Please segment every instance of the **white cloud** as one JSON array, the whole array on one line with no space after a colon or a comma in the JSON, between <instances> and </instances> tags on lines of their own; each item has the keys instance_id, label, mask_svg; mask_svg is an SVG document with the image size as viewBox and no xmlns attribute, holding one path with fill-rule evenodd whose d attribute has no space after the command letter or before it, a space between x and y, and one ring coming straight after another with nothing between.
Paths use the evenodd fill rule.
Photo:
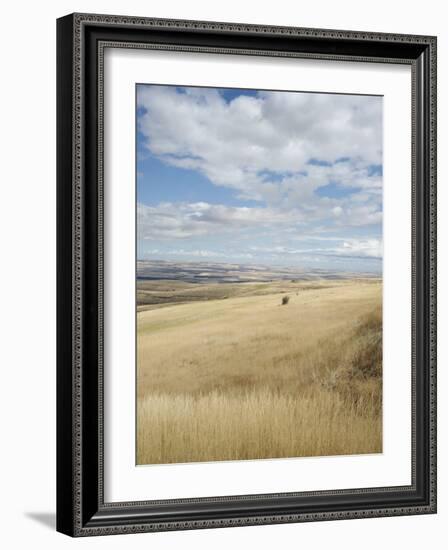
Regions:
<instances>
[{"instance_id":1,"label":"white cloud","mask_svg":"<svg viewBox=\"0 0 448 550\"><path fill-rule=\"evenodd\" d=\"M182 256L196 258L205 258L203 259L216 258L224 259L231 258L239 258L250 259L255 258L253 254L249 252L234 251L234 250L229 253L214 250L200 249L147 249L144 256L148 257L160 255L167 256Z\"/></svg>"},{"instance_id":2,"label":"white cloud","mask_svg":"<svg viewBox=\"0 0 448 550\"><path fill-rule=\"evenodd\" d=\"M203 258L225 258L226 254L220 252L209 250L199 250L171 249L173 250L148 249L146 251L146 255L149 256L162 254L166 256L187 256Z\"/></svg>"},{"instance_id":3,"label":"white cloud","mask_svg":"<svg viewBox=\"0 0 448 550\"><path fill-rule=\"evenodd\" d=\"M224 232L240 232L249 228L266 229L274 232L285 231L299 235L310 231L309 226L310 222L322 222L327 216L327 228L350 227L381 223L382 215L375 204L359 205L347 207L336 205L338 201L329 199L320 204L308 205L304 208L260 207L236 207L218 204L211 204L203 202L191 203L161 203L155 206L149 206L141 203L137 203L138 229L138 236L139 240L176 239L214 235ZM320 232L319 227L313 231Z\"/></svg>"},{"instance_id":4,"label":"white cloud","mask_svg":"<svg viewBox=\"0 0 448 550\"><path fill-rule=\"evenodd\" d=\"M381 187L381 177L368 175L367 166L382 163L382 98L327 94L268 92L260 92L256 97L240 96L227 103L216 89L185 88L182 94L173 87L157 86L143 86L138 88L138 104L146 110L139 118L139 128L145 137L147 148L170 165L199 171L215 185L233 188L244 197L269 202L284 199L300 201L307 195L309 199L317 188L333 180L343 186L352 186L365 189ZM308 164L313 159L324 160L333 166L323 166ZM350 158L345 162L335 162L342 158ZM281 175L274 179L271 174Z\"/></svg>"},{"instance_id":5,"label":"white cloud","mask_svg":"<svg viewBox=\"0 0 448 550\"><path fill-rule=\"evenodd\" d=\"M165 256L184 257L210 259L244 259L249 260L269 257L274 259L278 262L287 258L300 257L301 260L313 258L316 262L324 257L349 258L368 260L378 260L382 258L382 241L378 239L354 239L342 240L338 237L329 239L318 239L323 242L337 240L341 243L337 246L300 248L294 248L286 246L251 246L246 249L231 248L224 250L173 248L154 248L145 250L146 257L156 256L160 255Z\"/></svg>"},{"instance_id":6,"label":"white cloud","mask_svg":"<svg viewBox=\"0 0 448 550\"><path fill-rule=\"evenodd\" d=\"M368 239L364 240L352 239L345 240L341 246L335 249L335 253L342 256L349 256L363 258L373 258L378 259L382 258L383 250L382 240L378 239Z\"/></svg>"},{"instance_id":7,"label":"white cloud","mask_svg":"<svg viewBox=\"0 0 448 550\"><path fill-rule=\"evenodd\" d=\"M257 253L267 253L273 255L297 255L310 254L324 256L339 256L370 259L382 259L382 241L379 239L351 239L343 240L339 238L331 238L330 241L338 240L341 244L337 246L301 248L299 249L285 246L263 247L255 246L250 249ZM327 239L318 239L324 242Z\"/></svg>"},{"instance_id":8,"label":"white cloud","mask_svg":"<svg viewBox=\"0 0 448 550\"><path fill-rule=\"evenodd\" d=\"M382 217L382 176L371 172L372 165L382 165L382 98L327 94L259 92L256 96L239 96L228 103L217 89L184 88L180 91L171 86L147 86L138 87L138 106L144 109L137 119L147 150L168 165L199 172L215 186L229 188L234 198L255 202L255 206L232 206L207 202L177 202L175 198L155 205L138 204L138 238L148 253L148 245L158 246L156 254L200 258L227 257L221 243L229 238L229 244L241 240L230 256L256 258L263 256L318 260L326 255L328 261L353 258L366 259L381 258L381 240L367 237L365 226L377 226L373 234L377 236ZM177 246L174 242L188 240L191 250L184 244ZM299 247L290 246L295 240L302 241ZM248 248L241 248L243 240Z\"/></svg>"},{"instance_id":9,"label":"white cloud","mask_svg":"<svg viewBox=\"0 0 448 550\"><path fill-rule=\"evenodd\" d=\"M162 203L155 206L149 206L141 203L137 203L138 229L138 239L178 239L215 234L227 229L234 231L255 226L260 227L275 224L281 225L300 222L300 212L291 211L285 212L278 209L262 208L236 207L199 202L195 203Z\"/></svg>"}]
</instances>

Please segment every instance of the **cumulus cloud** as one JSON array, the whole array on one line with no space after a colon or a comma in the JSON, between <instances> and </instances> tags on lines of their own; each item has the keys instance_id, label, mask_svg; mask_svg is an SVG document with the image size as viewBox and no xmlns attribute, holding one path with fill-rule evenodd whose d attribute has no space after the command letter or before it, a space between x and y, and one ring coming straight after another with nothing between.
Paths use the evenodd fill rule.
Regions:
<instances>
[{"instance_id":1,"label":"cumulus cloud","mask_svg":"<svg viewBox=\"0 0 448 550\"><path fill-rule=\"evenodd\" d=\"M138 239L167 239L186 238L214 234L228 229L233 231L255 226L268 226L277 224L282 225L300 221L300 212L289 211L285 212L277 209L267 208L234 207L217 204L211 204L203 202L191 203L166 203L150 206L141 203L137 204L138 228Z\"/></svg>"},{"instance_id":2,"label":"cumulus cloud","mask_svg":"<svg viewBox=\"0 0 448 550\"><path fill-rule=\"evenodd\" d=\"M178 200L167 194L166 199L153 204L138 203L138 238L146 247L156 245L161 254L195 257L226 257L227 252L218 246L218 241L247 238L247 250L232 251L232 257L257 258L261 256L318 259L322 257L373 259L381 258L381 239L366 237L379 234L382 215L382 98L376 97L305 93L265 92L227 96L217 89L145 85L137 87L139 150L159 160L171 169L178 169L180 177L187 171L194 171L207 179L213 189L224 188L232 194L233 204L222 204L225 200L192 201ZM290 245L295 240L304 240L303 247L285 246L283 239ZM316 235L333 232L327 242ZM187 241L190 246L176 246L176 241ZM266 240L264 247L254 243L261 238ZM313 239L323 240L316 247ZM253 235L251 248L248 235Z\"/></svg>"},{"instance_id":3,"label":"cumulus cloud","mask_svg":"<svg viewBox=\"0 0 448 550\"><path fill-rule=\"evenodd\" d=\"M218 234L224 232L239 232L249 228L270 229L274 232L288 231L298 233L308 231L307 226L312 221L318 222L327 221L327 228L352 227L380 223L382 215L374 204L347 207L337 206L329 209L325 206L337 202L329 200L319 205L309 206L305 208L247 207L236 207L218 204L211 204L203 202L193 203L163 203L153 206L146 205L141 203L137 203L138 229L138 238L142 240L173 239L181 239Z\"/></svg>"},{"instance_id":4,"label":"cumulus cloud","mask_svg":"<svg viewBox=\"0 0 448 550\"><path fill-rule=\"evenodd\" d=\"M145 138L146 148L172 166L199 171L214 184L235 189L244 197L271 202L274 186L278 196L300 200L305 188L309 193L332 180L346 186L368 188L381 186L381 178L369 175L368 167L382 163L382 137L381 98L344 95L276 92L260 92L255 96L241 95L227 102L217 89L154 86L141 86L138 90L138 105L142 110L139 120L139 130ZM313 160L324 160L326 165L312 164ZM282 176L272 179L272 173Z\"/></svg>"},{"instance_id":5,"label":"cumulus cloud","mask_svg":"<svg viewBox=\"0 0 448 550\"><path fill-rule=\"evenodd\" d=\"M367 259L382 259L382 240L378 239L351 239L343 240L339 238L332 238L331 240L337 240L341 243L338 246L301 248L294 248L285 246L263 247L250 247L254 252L261 253L267 253L273 255L298 255L309 254L321 256L338 256Z\"/></svg>"},{"instance_id":6,"label":"cumulus cloud","mask_svg":"<svg viewBox=\"0 0 448 550\"><path fill-rule=\"evenodd\" d=\"M382 240L378 239L369 239L363 240L351 239L343 242L342 246L335 249L336 253L342 256L348 256L366 258L381 259L383 254L383 249Z\"/></svg>"}]
</instances>

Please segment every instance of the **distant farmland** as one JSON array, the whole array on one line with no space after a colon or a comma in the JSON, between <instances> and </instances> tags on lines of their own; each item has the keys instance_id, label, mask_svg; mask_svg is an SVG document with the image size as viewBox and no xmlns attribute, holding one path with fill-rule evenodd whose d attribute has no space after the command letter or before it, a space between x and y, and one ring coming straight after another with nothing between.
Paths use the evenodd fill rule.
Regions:
<instances>
[{"instance_id":1,"label":"distant farmland","mask_svg":"<svg viewBox=\"0 0 448 550\"><path fill-rule=\"evenodd\" d=\"M168 262L139 262L137 292L137 429L137 463L143 464L369 453L382 452L382 280L376 277L324 272L307 273L285 268L274 269L261 266L242 269L230 264L172 264Z\"/></svg>"}]
</instances>

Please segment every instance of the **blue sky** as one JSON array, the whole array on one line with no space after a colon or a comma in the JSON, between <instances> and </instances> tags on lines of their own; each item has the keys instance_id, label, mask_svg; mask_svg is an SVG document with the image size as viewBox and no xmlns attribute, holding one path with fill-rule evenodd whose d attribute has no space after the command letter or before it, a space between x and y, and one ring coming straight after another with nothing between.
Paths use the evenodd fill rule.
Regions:
<instances>
[{"instance_id":1,"label":"blue sky","mask_svg":"<svg viewBox=\"0 0 448 550\"><path fill-rule=\"evenodd\" d=\"M203 261L295 266L299 267L380 273L382 265L382 97L368 96L206 88L185 88L144 84L137 87L137 259L162 259L174 261Z\"/></svg>"}]
</instances>

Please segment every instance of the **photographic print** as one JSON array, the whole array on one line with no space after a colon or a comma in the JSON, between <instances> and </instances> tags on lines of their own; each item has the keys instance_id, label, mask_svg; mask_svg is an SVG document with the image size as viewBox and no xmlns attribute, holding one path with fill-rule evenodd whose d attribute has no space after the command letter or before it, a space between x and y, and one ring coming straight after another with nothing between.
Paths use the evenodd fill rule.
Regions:
<instances>
[{"instance_id":1,"label":"photographic print","mask_svg":"<svg viewBox=\"0 0 448 550\"><path fill-rule=\"evenodd\" d=\"M136 460L139 465L382 453L382 254L383 98L378 96L310 92L169 86L143 83L136 86L136 302L137 406Z\"/></svg>"}]
</instances>

